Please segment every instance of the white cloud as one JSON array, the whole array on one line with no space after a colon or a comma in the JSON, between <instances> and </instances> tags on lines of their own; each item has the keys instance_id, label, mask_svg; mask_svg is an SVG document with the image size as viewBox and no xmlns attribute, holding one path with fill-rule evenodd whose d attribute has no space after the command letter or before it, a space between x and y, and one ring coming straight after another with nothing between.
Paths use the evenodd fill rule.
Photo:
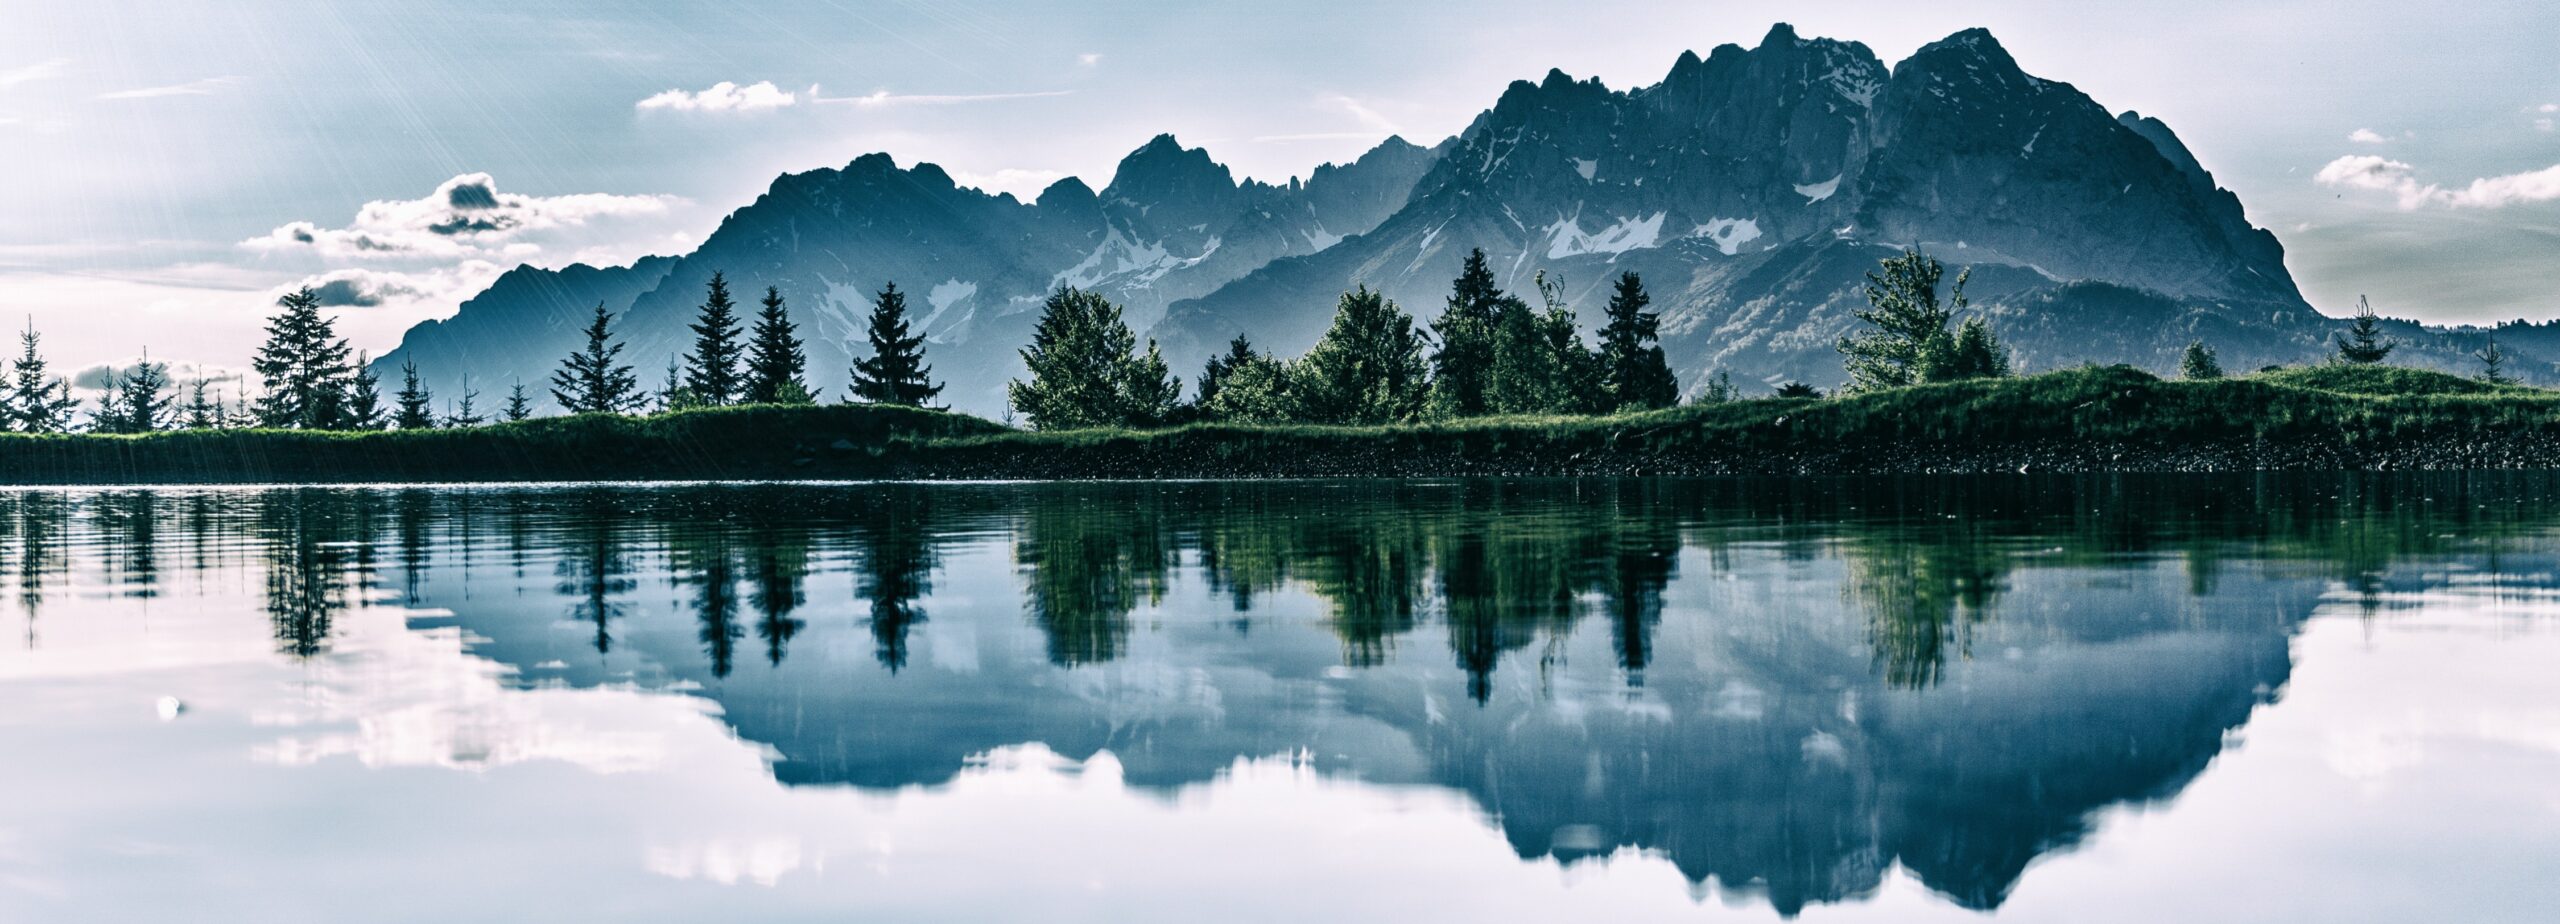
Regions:
<instances>
[{"instance_id":1,"label":"white cloud","mask_svg":"<svg viewBox=\"0 0 2560 924\"><path fill-rule=\"evenodd\" d=\"M306 252L330 259L426 258L441 259L482 257L522 261L542 251L539 243L528 238L546 232L582 227L596 220L663 216L682 199L661 195L578 194L544 197L498 192L489 173L454 176L424 198L409 200L379 200L365 204L346 228L324 228L311 221L295 221L241 243L243 247L266 252Z\"/></svg>"},{"instance_id":2,"label":"white cloud","mask_svg":"<svg viewBox=\"0 0 2560 924\"><path fill-rule=\"evenodd\" d=\"M990 101L1069 96L1073 91L1061 90L978 94L896 94L883 90L866 95L849 97L826 97L821 95L817 86L813 85L808 92L811 103L846 105L868 107L951 105Z\"/></svg>"},{"instance_id":3,"label":"white cloud","mask_svg":"<svg viewBox=\"0 0 2560 924\"><path fill-rule=\"evenodd\" d=\"M2560 113L2560 103L2546 103L2537 107L2537 111L2543 113Z\"/></svg>"},{"instance_id":4,"label":"white cloud","mask_svg":"<svg viewBox=\"0 0 2560 924\"><path fill-rule=\"evenodd\" d=\"M642 111L661 110L692 112L753 112L768 111L795 105L800 101L794 92L782 90L770 81L761 81L744 87L729 81L721 81L704 90L693 92L671 89L642 100L635 106Z\"/></svg>"},{"instance_id":5,"label":"white cloud","mask_svg":"<svg viewBox=\"0 0 2560 924\"><path fill-rule=\"evenodd\" d=\"M177 96L211 95L244 82L247 78L236 76L216 76L173 85L140 88L99 94L96 98L102 100L130 100L159 98Z\"/></svg>"},{"instance_id":6,"label":"white cloud","mask_svg":"<svg viewBox=\"0 0 2560 924\"><path fill-rule=\"evenodd\" d=\"M1346 95L1330 94L1319 98L1320 105L1340 110L1348 114L1363 127L1375 133L1395 134L1400 131L1397 123L1360 100Z\"/></svg>"},{"instance_id":7,"label":"white cloud","mask_svg":"<svg viewBox=\"0 0 2560 924\"><path fill-rule=\"evenodd\" d=\"M2401 210L2413 210L2432 205L2456 208L2494 209L2516 204L2560 200L2560 165L2535 171L2476 179L2463 188L2450 188L2418 181L2413 165L2373 155L2352 155L2338 158L2323 167L2314 178L2317 183L2328 186L2393 193Z\"/></svg>"},{"instance_id":8,"label":"white cloud","mask_svg":"<svg viewBox=\"0 0 2560 924\"><path fill-rule=\"evenodd\" d=\"M64 58L56 58L34 64L0 70L0 89L5 89L24 83L61 76L70 61Z\"/></svg>"},{"instance_id":9,"label":"white cloud","mask_svg":"<svg viewBox=\"0 0 2560 924\"><path fill-rule=\"evenodd\" d=\"M2382 144L2388 141L2387 137L2368 128L2359 128L2348 134L2348 141L2364 144Z\"/></svg>"},{"instance_id":10,"label":"white cloud","mask_svg":"<svg viewBox=\"0 0 2560 924\"><path fill-rule=\"evenodd\" d=\"M1097 53L1084 53L1078 55L1077 60L1080 65L1086 67L1095 67L1103 60L1104 55Z\"/></svg>"}]
</instances>

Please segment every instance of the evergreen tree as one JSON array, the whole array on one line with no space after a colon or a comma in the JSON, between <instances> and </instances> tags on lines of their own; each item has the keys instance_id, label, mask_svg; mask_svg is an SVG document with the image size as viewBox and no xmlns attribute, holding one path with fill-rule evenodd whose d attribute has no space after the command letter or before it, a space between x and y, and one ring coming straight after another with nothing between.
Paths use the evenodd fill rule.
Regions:
<instances>
[{"instance_id":1,"label":"evergreen tree","mask_svg":"<svg viewBox=\"0 0 2560 924\"><path fill-rule=\"evenodd\" d=\"M1678 383L1658 342L1658 315L1645 310L1651 302L1637 273L1623 272L1606 307L1607 322L1601 333L1600 360L1604 370L1606 394L1614 410L1636 410L1668 407L1678 402Z\"/></svg>"},{"instance_id":2,"label":"evergreen tree","mask_svg":"<svg viewBox=\"0 0 2560 924\"><path fill-rule=\"evenodd\" d=\"M1546 308L1542 312L1508 295L1500 300L1495 323L1494 370L1490 381L1489 411L1508 414L1546 414L1587 412L1603 409L1605 372L1594 355L1582 345L1574 312L1565 303L1560 290L1542 271L1535 282Z\"/></svg>"},{"instance_id":3,"label":"evergreen tree","mask_svg":"<svg viewBox=\"0 0 2560 924\"><path fill-rule=\"evenodd\" d=\"M174 393L170 393L172 383L167 370L167 364L150 362L146 351L143 358L123 380L121 407L125 432L148 433L169 428L176 421Z\"/></svg>"},{"instance_id":4,"label":"evergreen tree","mask_svg":"<svg viewBox=\"0 0 2560 924\"><path fill-rule=\"evenodd\" d=\"M13 414L8 426L20 433L60 433L69 428L77 402L66 379L48 375L48 365L39 352L40 335L31 326L21 334L22 353L15 363L9 386L8 410Z\"/></svg>"},{"instance_id":5,"label":"evergreen tree","mask_svg":"<svg viewBox=\"0 0 2560 924\"><path fill-rule=\"evenodd\" d=\"M687 355L684 385L699 401L710 406L723 406L733 403L743 390L738 368L743 349L739 341L741 330L722 273L716 271L707 284L707 294L696 321L689 326L696 338L693 352Z\"/></svg>"},{"instance_id":6,"label":"evergreen tree","mask_svg":"<svg viewBox=\"0 0 2560 924\"><path fill-rule=\"evenodd\" d=\"M2182 379L2196 381L2222 378L2224 374L2215 351L2199 340L2190 342L2185 349L2180 365L2180 375Z\"/></svg>"},{"instance_id":7,"label":"evergreen tree","mask_svg":"<svg viewBox=\"0 0 2560 924\"><path fill-rule=\"evenodd\" d=\"M1495 323L1507 297L1498 287L1480 249L1472 250L1453 286L1442 315L1430 324L1440 346L1432 358L1433 370L1431 405L1435 414L1447 417L1478 416L1488 412L1495 354Z\"/></svg>"},{"instance_id":8,"label":"evergreen tree","mask_svg":"<svg viewBox=\"0 0 2560 924\"><path fill-rule=\"evenodd\" d=\"M2483 348L2474 354L2481 362L2483 367L2481 381L2491 385L2514 385L2516 380L2503 371L2507 356L2500 345L2494 338L2487 341Z\"/></svg>"},{"instance_id":9,"label":"evergreen tree","mask_svg":"<svg viewBox=\"0 0 2560 924\"><path fill-rule=\"evenodd\" d=\"M1820 390L1809 384L1800 382L1790 381L1779 386L1776 393L1776 397L1795 399L1818 399L1824 396Z\"/></svg>"},{"instance_id":10,"label":"evergreen tree","mask_svg":"<svg viewBox=\"0 0 2560 924\"><path fill-rule=\"evenodd\" d=\"M692 409L708 406L698 394L683 383L683 366L678 358L671 355L668 359L661 388L655 394L656 410L660 412Z\"/></svg>"},{"instance_id":11,"label":"evergreen tree","mask_svg":"<svg viewBox=\"0 0 2560 924\"><path fill-rule=\"evenodd\" d=\"M1032 378L1007 383L1009 406L1029 417L1036 429L1053 430L1101 426L1154 426L1175 412L1182 383L1171 376L1152 340L1143 356L1135 354L1135 336L1122 318L1121 308L1098 294L1063 286L1048 296L1031 345L1020 351Z\"/></svg>"},{"instance_id":12,"label":"evergreen tree","mask_svg":"<svg viewBox=\"0 0 2560 924\"><path fill-rule=\"evenodd\" d=\"M2379 316L2373 312L2365 298L2360 295L2358 311L2349 332L2336 340L2337 356L2341 361L2351 364L2374 364L2382 362L2398 345L2397 341L2380 336Z\"/></svg>"},{"instance_id":13,"label":"evergreen tree","mask_svg":"<svg viewBox=\"0 0 2560 924\"><path fill-rule=\"evenodd\" d=\"M1951 346L1938 361L1931 365L1926 378L1930 381L1951 381L1978 378L1999 378L2008 376L2010 371L2006 350L1980 316L1967 317L1960 325Z\"/></svg>"},{"instance_id":14,"label":"evergreen tree","mask_svg":"<svg viewBox=\"0 0 2560 924\"><path fill-rule=\"evenodd\" d=\"M90 432L106 434L122 434L131 432L130 419L124 408L125 388L121 374L111 368L104 374L96 407L91 410L88 428Z\"/></svg>"},{"instance_id":15,"label":"evergreen tree","mask_svg":"<svg viewBox=\"0 0 2560 924\"><path fill-rule=\"evenodd\" d=\"M431 391L421 383L414 360L403 362L403 386L395 396L396 410L393 422L402 430L430 429L437 426L433 412Z\"/></svg>"},{"instance_id":16,"label":"evergreen tree","mask_svg":"<svg viewBox=\"0 0 2560 924\"><path fill-rule=\"evenodd\" d=\"M1305 383L1302 375L1303 363L1293 364L1260 354L1250 354L1234 362L1221 374L1217 394L1199 404L1202 415L1208 419L1225 422L1266 424L1294 422L1303 419L1297 390Z\"/></svg>"},{"instance_id":17,"label":"evergreen tree","mask_svg":"<svg viewBox=\"0 0 2560 924\"><path fill-rule=\"evenodd\" d=\"M943 386L930 382L931 368L924 363L922 334L910 334L904 297L891 282L875 298L866 333L873 355L854 361L852 390L857 400L922 408L939 394Z\"/></svg>"},{"instance_id":18,"label":"evergreen tree","mask_svg":"<svg viewBox=\"0 0 2560 924\"><path fill-rule=\"evenodd\" d=\"M1955 345L1947 326L1954 313L1968 306L1963 289L1970 271L1961 272L1954 284L1950 304L1941 304L1937 290L1944 270L1939 262L1916 250L1906 250L1902 255L1882 261L1882 275L1869 271L1864 291L1870 307L1854 314L1873 329L1839 339L1837 348L1845 357L1853 391L1905 386L1926 381Z\"/></svg>"},{"instance_id":19,"label":"evergreen tree","mask_svg":"<svg viewBox=\"0 0 2560 924\"><path fill-rule=\"evenodd\" d=\"M354 364L344 404L344 424L347 429L360 430L380 430L385 426L385 417L378 373L373 370L366 354L360 352Z\"/></svg>"},{"instance_id":20,"label":"evergreen tree","mask_svg":"<svg viewBox=\"0 0 2560 924\"><path fill-rule=\"evenodd\" d=\"M1720 370L1702 380L1700 392L1694 403L1701 405L1713 405L1731 402L1740 399L1740 391L1731 381L1729 373Z\"/></svg>"},{"instance_id":21,"label":"evergreen tree","mask_svg":"<svg viewBox=\"0 0 2560 924\"><path fill-rule=\"evenodd\" d=\"M305 287L278 300L283 311L268 321L267 340L254 357L253 366L270 390L260 402L259 415L266 426L280 428L333 429L342 425L344 386L348 372L348 344L336 336L333 322L319 313L319 298L311 288Z\"/></svg>"},{"instance_id":22,"label":"evergreen tree","mask_svg":"<svg viewBox=\"0 0 2560 924\"><path fill-rule=\"evenodd\" d=\"M521 381L512 384L508 400L503 410L503 419L508 422L514 422L526 420L532 416L532 405Z\"/></svg>"},{"instance_id":23,"label":"evergreen tree","mask_svg":"<svg viewBox=\"0 0 2560 924\"><path fill-rule=\"evenodd\" d=\"M769 404L805 404L813 402L815 395L802 378L806 364L803 341L796 335L797 325L791 321L783 298L776 287L769 287L761 302L761 310L752 331L746 362L745 400L750 403Z\"/></svg>"},{"instance_id":24,"label":"evergreen tree","mask_svg":"<svg viewBox=\"0 0 2560 924\"><path fill-rule=\"evenodd\" d=\"M613 340L610 330L611 314L599 303L586 333L587 345L583 350L571 353L554 373L552 391L555 400L569 413L620 413L637 405L637 383L631 367L614 364L624 347Z\"/></svg>"},{"instance_id":25,"label":"evergreen tree","mask_svg":"<svg viewBox=\"0 0 2560 924\"><path fill-rule=\"evenodd\" d=\"M195 430L221 429L225 423L223 410L218 396L209 396L209 382L198 372L190 387L190 395L181 424L184 429Z\"/></svg>"},{"instance_id":26,"label":"evergreen tree","mask_svg":"<svg viewBox=\"0 0 2560 924\"><path fill-rule=\"evenodd\" d=\"M1229 353L1208 359L1199 382L1195 404L1205 409L1214 401L1218 392L1239 367L1263 358L1253 347L1245 336L1240 334L1231 340Z\"/></svg>"},{"instance_id":27,"label":"evergreen tree","mask_svg":"<svg viewBox=\"0 0 2560 924\"><path fill-rule=\"evenodd\" d=\"M461 394L449 410L444 423L448 427L472 427L487 423L487 417L474 410L479 391L470 387L469 377L465 374L461 383Z\"/></svg>"},{"instance_id":28,"label":"evergreen tree","mask_svg":"<svg viewBox=\"0 0 2560 924\"><path fill-rule=\"evenodd\" d=\"M1382 424L1410 420L1422 414L1429 397L1427 368L1422 353L1422 339L1411 318L1379 293L1362 286L1340 298L1331 326L1308 355L1292 366L1291 386L1298 420L1332 424Z\"/></svg>"}]
</instances>

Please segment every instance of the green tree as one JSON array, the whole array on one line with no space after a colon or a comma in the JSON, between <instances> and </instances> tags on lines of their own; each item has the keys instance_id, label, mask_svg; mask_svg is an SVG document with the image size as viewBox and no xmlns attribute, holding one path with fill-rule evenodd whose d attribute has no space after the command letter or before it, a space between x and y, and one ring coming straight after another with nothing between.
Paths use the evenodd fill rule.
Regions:
<instances>
[{"instance_id":1,"label":"green tree","mask_svg":"<svg viewBox=\"0 0 2560 924\"><path fill-rule=\"evenodd\" d=\"M512 384L508 399L502 410L503 419L508 422L515 422L529 419L532 415L532 406L524 385L519 381Z\"/></svg>"},{"instance_id":2,"label":"green tree","mask_svg":"<svg viewBox=\"0 0 2560 924\"><path fill-rule=\"evenodd\" d=\"M1266 355L1252 354L1235 361L1220 378L1220 386L1214 396L1201 404L1202 415L1212 420L1235 423L1272 424L1293 422L1302 418L1297 393L1301 377L1293 373L1294 365Z\"/></svg>"},{"instance_id":3,"label":"green tree","mask_svg":"<svg viewBox=\"0 0 2560 924\"><path fill-rule=\"evenodd\" d=\"M1170 375L1154 342L1150 341L1145 355L1135 354L1135 336L1123 320L1121 308L1099 294L1062 286L1047 298L1031 344L1020 352L1031 378L1007 383L1009 406L1030 418L1034 428L1049 430L1102 426L1154 426L1172 415L1178 404L1181 382Z\"/></svg>"},{"instance_id":4,"label":"green tree","mask_svg":"<svg viewBox=\"0 0 2560 924\"><path fill-rule=\"evenodd\" d=\"M1600 360L1605 373L1605 390L1614 410L1636 410L1668 407L1678 402L1678 383L1658 342L1659 315L1645 310L1651 304L1638 273L1623 272L1606 307L1607 322L1600 334Z\"/></svg>"},{"instance_id":5,"label":"green tree","mask_svg":"<svg viewBox=\"0 0 2560 924\"><path fill-rule=\"evenodd\" d=\"M851 388L856 399L873 403L923 407L936 398L944 386L930 382L931 367L924 363L923 334L910 334L904 295L891 282L875 297L866 332L872 356L855 360Z\"/></svg>"},{"instance_id":6,"label":"green tree","mask_svg":"<svg viewBox=\"0 0 2560 924\"><path fill-rule=\"evenodd\" d=\"M570 354L554 374L552 392L555 399L568 413L620 413L636 406L639 402L636 379L630 366L615 364L625 345L614 341L610 329L611 315L600 302L585 333L587 341L585 349Z\"/></svg>"},{"instance_id":7,"label":"green tree","mask_svg":"<svg viewBox=\"0 0 2560 924\"><path fill-rule=\"evenodd\" d=\"M350 372L348 343L336 336L333 321L320 314L318 295L307 286L278 300L282 311L268 321L267 339L253 359L253 368L267 384L268 394L260 400L258 412L264 426L278 428L333 429L343 426L345 382Z\"/></svg>"},{"instance_id":8,"label":"green tree","mask_svg":"<svg viewBox=\"0 0 2560 924\"><path fill-rule=\"evenodd\" d=\"M733 403L743 389L738 367L742 355L741 330L722 272L716 271L706 285L707 293L696 320L688 327L696 336L694 349L685 359L684 385L705 405L723 406Z\"/></svg>"},{"instance_id":9,"label":"green tree","mask_svg":"<svg viewBox=\"0 0 2560 924\"><path fill-rule=\"evenodd\" d=\"M123 405L125 396L123 377L111 367L104 374L96 407L90 410L89 431L94 433L121 434L132 432L128 416Z\"/></svg>"},{"instance_id":10,"label":"green tree","mask_svg":"<svg viewBox=\"0 0 2560 924\"><path fill-rule=\"evenodd\" d=\"M1791 381L1779 386L1776 393L1778 398L1801 399L1818 399L1824 396L1820 390L1809 384L1801 382Z\"/></svg>"},{"instance_id":11,"label":"green tree","mask_svg":"<svg viewBox=\"0 0 2560 924\"><path fill-rule=\"evenodd\" d=\"M2382 362L2398 345L2397 341L2380 336L2379 316L2372 310L2364 297L2360 295L2358 311L2348 332L2336 340L2337 358L2349 364L2374 364Z\"/></svg>"},{"instance_id":12,"label":"green tree","mask_svg":"<svg viewBox=\"0 0 2560 924\"><path fill-rule=\"evenodd\" d=\"M1981 317L1973 316L1965 319L1959 326L1950 348L1929 367L1926 378L1930 381L1951 381L1979 378L2000 378L2010 375L2010 368L2005 348Z\"/></svg>"},{"instance_id":13,"label":"green tree","mask_svg":"<svg viewBox=\"0 0 2560 924\"><path fill-rule=\"evenodd\" d=\"M70 425L77 402L66 379L49 375L48 366L39 351L40 336L31 326L21 334L22 352L15 362L8 388L7 408L11 415L9 427L19 432L34 433L57 433L65 431Z\"/></svg>"},{"instance_id":14,"label":"green tree","mask_svg":"<svg viewBox=\"0 0 2560 924\"><path fill-rule=\"evenodd\" d=\"M448 427L471 427L478 426L487 422L486 416L477 412L475 406L479 394L478 390L471 388L467 373L461 381L461 393L446 416L443 424Z\"/></svg>"},{"instance_id":15,"label":"green tree","mask_svg":"<svg viewBox=\"0 0 2560 924\"><path fill-rule=\"evenodd\" d=\"M151 362L146 351L144 357L123 380L121 405L124 415L125 432L148 433L166 429L176 422L175 405L176 401L166 363Z\"/></svg>"},{"instance_id":16,"label":"green tree","mask_svg":"<svg viewBox=\"0 0 2560 924\"><path fill-rule=\"evenodd\" d=\"M1944 270L1939 262L1916 250L1907 250L1901 255L1883 260L1880 273L1869 271L1864 292L1870 307L1854 315L1872 328L1840 339L1836 347L1845 356L1852 391L1898 387L1926 381L1933 368L1955 345L1947 327L1952 315L1968 305L1963 289L1970 270L1958 274L1948 304L1941 304L1937 290Z\"/></svg>"},{"instance_id":17,"label":"green tree","mask_svg":"<svg viewBox=\"0 0 2560 924\"><path fill-rule=\"evenodd\" d=\"M225 424L220 398L209 394L209 382L198 372L190 386L190 395L180 426L190 430L209 430L222 428Z\"/></svg>"},{"instance_id":18,"label":"green tree","mask_svg":"<svg viewBox=\"0 0 2560 924\"><path fill-rule=\"evenodd\" d=\"M381 430L385 423L379 378L365 354L360 352L355 362L344 402L344 427L355 430Z\"/></svg>"},{"instance_id":19,"label":"green tree","mask_svg":"<svg viewBox=\"0 0 2560 924\"><path fill-rule=\"evenodd\" d=\"M747 376L745 400L752 404L806 404L814 401L814 393L803 379L806 363L804 343L796 334L797 325L791 321L783 298L776 287L769 287L761 302L761 309L751 334L746 363Z\"/></svg>"},{"instance_id":20,"label":"green tree","mask_svg":"<svg viewBox=\"0 0 2560 924\"><path fill-rule=\"evenodd\" d=\"M432 392L421 383L414 360L405 360L402 367L403 385L395 397L396 410L393 421L400 430L432 429L437 425L432 408Z\"/></svg>"},{"instance_id":21,"label":"green tree","mask_svg":"<svg viewBox=\"0 0 2560 924\"><path fill-rule=\"evenodd\" d=\"M2196 381L2222 378L2224 374L2215 351L2200 340L2190 342L2185 349L2180 365L2180 375L2182 379Z\"/></svg>"},{"instance_id":22,"label":"green tree","mask_svg":"<svg viewBox=\"0 0 2560 924\"><path fill-rule=\"evenodd\" d=\"M1240 366L1262 358L1244 335L1240 334L1231 340L1229 353L1207 360L1198 385L1195 403L1204 409L1210 406L1223 385Z\"/></svg>"},{"instance_id":23,"label":"green tree","mask_svg":"<svg viewBox=\"0 0 2560 924\"><path fill-rule=\"evenodd\" d=\"M1740 391L1732 382L1728 372L1720 370L1702 379L1700 392L1693 403L1701 405L1712 405L1729 403L1740 399Z\"/></svg>"},{"instance_id":24,"label":"green tree","mask_svg":"<svg viewBox=\"0 0 2560 924\"><path fill-rule=\"evenodd\" d=\"M2506 356L2500 344L2494 338L2487 341L2483 347L2473 355L2482 363L2481 381L2493 385L2505 385L2514 384L2516 380L2504 372Z\"/></svg>"},{"instance_id":25,"label":"green tree","mask_svg":"<svg viewBox=\"0 0 2560 924\"><path fill-rule=\"evenodd\" d=\"M1330 328L1304 358L1291 365L1288 390L1293 393L1296 419L1326 424L1382 424L1412 420L1423 412L1429 397L1428 371L1422 353L1422 338L1411 317L1381 294L1363 286L1341 297Z\"/></svg>"},{"instance_id":26,"label":"green tree","mask_svg":"<svg viewBox=\"0 0 2560 924\"><path fill-rule=\"evenodd\" d=\"M1430 326L1440 345L1432 357L1433 371L1431 405L1434 414L1446 417L1478 416L1489 412L1495 360L1496 321L1508 297L1499 289L1480 248L1471 251L1454 283L1443 312Z\"/></svg>"}]
</instances>

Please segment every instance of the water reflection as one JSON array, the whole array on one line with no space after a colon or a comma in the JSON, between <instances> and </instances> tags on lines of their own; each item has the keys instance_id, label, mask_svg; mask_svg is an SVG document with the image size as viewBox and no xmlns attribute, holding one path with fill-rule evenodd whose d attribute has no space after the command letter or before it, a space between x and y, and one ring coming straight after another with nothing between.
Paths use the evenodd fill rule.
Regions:
<instances>
[{"instance_id":1,"label":"water reflection","mask_svg":"<svg viewBox=\"0 0 2560 924\"><path fill-rule=\"evenodd\" d=\"M892 789L945 784L988 755L1035 744L1073 761L1110 753L1130 786L1166 790L1217 780L1243 760L1282 755L1331 777L1464 793L1522 856L1582 860L1633 848L1666 858L1691 881L1754 894L1781 913L1874 893L1897 865L1957 905L1997 908L2035 860L2081 843L2099 809L2178 795L2293 673L2288 644L2325 593L2340 587L2371 614L2426 578L2422 565L2458 555L2539 587L2556 569L2542 537L2560 515L2560 478L2508 474L2393 478L1345 483L1028 486L753 486L22 493L0 495L26 646L40 648L45 599L90 567L120 596L162 599L209 581L256 575L277 652L302 661L326 656L349 608L389 603L416 612L415 631L451 630L520 686L678 690L712 703L740 738L771 748L771 775L786 784Z\"/></svg>"}]
</instances>

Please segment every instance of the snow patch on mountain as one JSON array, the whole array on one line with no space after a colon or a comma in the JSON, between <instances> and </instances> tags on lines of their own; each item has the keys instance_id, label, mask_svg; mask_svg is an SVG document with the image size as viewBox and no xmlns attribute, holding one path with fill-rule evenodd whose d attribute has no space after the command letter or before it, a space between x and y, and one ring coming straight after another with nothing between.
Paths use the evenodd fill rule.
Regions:
<instances>
[{"instance_id":1,"label":"snow patch on mountain","mask_svg":"<svg viewBox=\"0 0 2560 924\"><path fill-rule=\"evenodd\" d=\"M1807 204L1817 203L1829 198L1836 192L1843 177L1836 175L1828 180L1812 184L1793 185L1794 192L1807 197Z\"/></svg>"},{"instance_id":2,"label":"snow patch on mountain","mask_svg":"<svg viewBox=\"0 0 2560 924\"><path fill-rule=\"evenodd\" d=\"M1582 158L1575 158L1576 172L1586 181L1594 181L1599 163L1596 159Z\"/></svg>"},{"instance_id":3,"label":"snow patch on mountain","mask_svg":"<svg viewBox=\"0 0 2560 924\"><path fill-rule=\"evenodd\" d=\"M979 288L976 283L953 278L934 286L927 294L926 299L933 309L919 325L922 330L932 331L945 327L939 321L954 308L961 305L977 293ZM974 306L964 311L951 325L965 324L974 314Z\"/></svg>"},{"instance_id":4,"label":"snow patch on mountain","mask_svg":"<svg viewBox=\"0 0 2560 924\"><path fill-rule=\"evenodd\" d=\"M1656 212L1648 216L1623 218L1596 233L1584 233L1575 218L1560 219L1547 228L1551 241L1547 254L1549 260L1584 254L1620 254L1632 250L1658 247L1659 234L1667 213Z\"/></svg>"},{"instance_id":5,"label":"snow patch on mountain","mask_svg":"<svg viewBox=\"0 0 2560 924\"><path fill-rule=\"evenodd\" d=\"M1760 237L1762 232L1754 219L1716 218L1695 228L1690 236L1710 240L1725 256L1738 255L1743 245Z\"/></svg>"}]
</instances>

